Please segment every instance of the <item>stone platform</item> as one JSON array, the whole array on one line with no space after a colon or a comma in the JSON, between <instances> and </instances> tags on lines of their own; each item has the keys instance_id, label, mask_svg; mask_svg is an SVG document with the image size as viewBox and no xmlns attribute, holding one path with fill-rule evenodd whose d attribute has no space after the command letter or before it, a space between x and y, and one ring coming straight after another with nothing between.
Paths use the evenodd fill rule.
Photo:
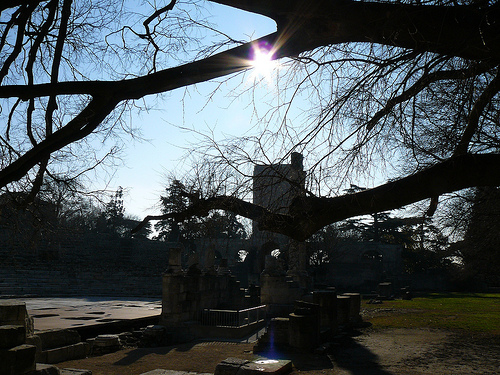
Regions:
<instances>
[{"instance_id":1,"label":"stone platform","mask_svg":"<svg viewBox=\"0 0 500 375\"><path fill-rule=\"evenodd\" d=\"M160 317L161 311L161 300L157 299L136 298L90 297L80 297L76 298L25 298L3 299L0 301L7 302L24 302L30 316L34 321L35 331L59 328L75 329L77 330L88 327L94 327L97 329L114 323Z\"/></svg>"}]
</instances>

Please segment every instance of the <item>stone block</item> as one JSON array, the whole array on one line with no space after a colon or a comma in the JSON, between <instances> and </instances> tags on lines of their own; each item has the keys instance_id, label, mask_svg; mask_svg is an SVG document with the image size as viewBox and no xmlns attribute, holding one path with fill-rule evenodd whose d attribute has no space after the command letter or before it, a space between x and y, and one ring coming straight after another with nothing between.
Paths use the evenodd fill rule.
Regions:
<instances>
[{"instance_id":1,"label":"stone block","mask_svg":"<svg viewBox=\"0 0 500 375\"><path fill-rule=\"evenodd\" d=\"M117 351L121 349L121 343L118 335L110 334L106 334L104 335L100 335L96 337L93 341L92 346L92 353L95 355L101 355L111 353Z\"/></svg>"},{"instance_id":2,"label":"stone block","mask_svg":"<svg viewBox=\"0 0 500 375\"><path fill-rule=\"evenodd\" d=\"M90 349L90 345L85 342L80 342L78 343L48 350L42 351L41 356L45 363L53 364L69 360L85 358L89 353Z\"/></svg>"},{"instance_id":3,"label":"stone block","mask_svg":"<svg viewBox=\"0 0 500 375\"><path fill-rule=\"evenodd\" d=\"M28 311L26 309L26 305L24 302L2 301L0 299L0 325L23 325L26 329L26 334L29 335L33 333L33 319L28 315Z\"/></svg>"},{"instance_id":4,"label":"stone block","mask_svg":"<svg viewBox=\"0 0 500 375\"><path fill-rule=\"evenodd\" d=\"M27 373L27 372L35 370L35 359L36 347L31 345L22 344L22 345L17 346L10 349L0 349L0 374L5 375L18 375Z\"/></svg>"},{"instance_id":5,"label":"stone block","mask_svg":"<svg viewBox=\"0 0 500 375\"><path fill-rule=\"evenodd\" d=\"M383 282L385 283L379 283L378 288L379 298L386 299L388 299L392 297L393 292L392 283L388 282Z\"/></svg>"},{"instance_id":6,"label":"stone block","mask_svg":"<svg viewBox=\"0 0 500 375\"><path fill-rule=\"evenodd\" d=\"M320 305L320 312L321 326L330 328L331 330L335 332L337 328L337 296L335 290L323 290L319 291L313 291L313 302Z\"/></svg>"},{"instance_id":7,"label":"stone block","mask_svg":"<svg viewBox=\"0 0 500 375\"><path fill-rule=\"evenodd\" d=\"M283 375L288 373L292 371L292 362L288 360L261 359L244 364L239 370L237 375L256 375L260 374L269 375Z\"/></svg>"},{"instance_id":8,"label":"stone block","mask_svg":"<svg viewBox=\"0 0 500 375\"><path fill-rule=\"evenodd\" d=\"M26 340L26 328L22 325L2 325L0 328L0 349L8 349L24 344Z\"/></svg>"},{"instance_id":9,"label":"stone block","mask_svg":"<svg viewBox=\"0 0 500 375\"><path fill-rule=\"evenodd\" d=\"M237 358L229 357L218 364L215 369L214 375L236 375L242 366L248 363L250 361Z\"/></svg>"},{"instance_id":10,"label":"stone block","mask_svg":"<svg viewBox=\"0 0 500 375\"><path fill-rule=\"evenodd\" d=\"M26 304L23 302L0 301L0 325L25 325L28 314L27 315Z\"/></svg>"},{"instance_id":11,"label":"stone block","mask_svg":"<svg viewBox=\"0 0 500 375\"><path fill-rule=\"evenodd\" d=\"M37 335L26 336L26 341L25 343L27 344L36 346L37 350L36 351L36 361L42 363L44 362L41 359L42 346L40 337Z\"/></svg>"},{"instance_id":12,"label":"stone block","mask_svg":"<svg viewBox=\"0 0 500 375\"><path fill-rule=\"evenodd\" d=\"M29 375L60 375L60 373L59 369L55 366L47 364L37 363L36 364L36 368L34 373Z\"/></svg>"},{"instance_id":13,"label":"stone block","mask_svg":"<svg viewBox=\"0 0 500 375\"><path fill-rule=\"evenodd\" d=\"M81 338L78 332L74 330L64 329L52 329L48 330L38 331L37 334L41 341L42 350L47 350L75 344L80 342Z\"/></svg>"},{"instance_id":14,"label":"stone block","mask_svg":"<svg viewBox=\"0 0 500 375\"><path fill-rule=\"evenodd\" d=\"M65 368L64 369L60 369L60 375L92 375L92 371L83 369Z\"/></svg>"},{"instance_id":15,"label":"stone block","mask_svg":"<svg viewBox=\"0 0 500 375\"><path fill-rule=\"evenodd\" d=\"M210 373L202 373L188 372L172 370L160 369L155 369L139 375L214 375Z\"/></svg>"},{"instance_id":16,"label":"stone block","mask_svg":"<svg viewBox=\"0 0 500 375\"><path fill-rule=\"evenodd\" d=\"M361 294L357 293L345 293L342 295L349 296L350 298L349 319L351 323L358 323L361 319L360 315L361 305Z\"/></svg>"},{"instance_id":17,"label":"stone block","mask_svg":"<svg viewBox=\"0 0 500 375\"><path fill-rule=\"evenodd\" d=\"M102 335L98 335L94 340L93 345L98 346L104 347L115 346L120 346L120 340L118 335L112 334L104 334Z\"/></svg>"},{"instance_id":18,"label":"stone block","mask_svg":"<svg viewBox=\"0 0 500 375\"><path fill-rule=\"evenodd\" d=\"M284 346L288 345L289 335L289 318L283 318L277 317L279 318L272 318L269 324L268 330L269 345Z\"/></svg>"}]
</instances>

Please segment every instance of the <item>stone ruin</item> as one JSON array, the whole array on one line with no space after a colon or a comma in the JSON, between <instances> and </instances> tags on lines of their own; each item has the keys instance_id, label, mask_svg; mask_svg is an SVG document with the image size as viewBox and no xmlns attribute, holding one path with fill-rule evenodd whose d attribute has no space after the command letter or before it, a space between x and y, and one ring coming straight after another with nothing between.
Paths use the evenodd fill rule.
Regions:
<instances>
[{"instance_id":1,"label":"stone ruin","mask_svg":"<svg viewBox=\"0 0 500 375\"><path fill-rule=\"evenodd\" d=\"M260 300L248 296L226 267L224 262L216 269L210 261L200 270L197 259L193 258L186 270L181 267L181 257L183 249L179 247L170 249L169 266L163 277L162 313L160 323L169 332L177 332L177 338L190 334L192 338L207 332L200 327L201 314L208 309L217 309L238 310L259 305L265 305L267 316L270 320L267 332L259 341L255 348L256 352L265 351L269 345L307 349L314 349L327 339L332 337L339 332L360 323L361 294L357 293L347 293L338 295L334 288L313 291L312 282L305 269L305 248L302 243L296 243L291 249L290 257L296 257L291 269L285 270L280 260L268 255L266 265L261 275Z\"/></svg>"},{"instance_id":2,"label":"stone ruin","mask_svg":"<svg viewBox=\"0 0 500 375\"><path fill-rule=\"evenodd\" d=\"M236 310L257 305L265 305L268 318L272 318L267 335L260 340L256 350L270 343L304 349L315 348L323 339L326 333L332 335L342 328L348 327L360 321L360 294L347 294L339 295L333 290L313 291L313 281L307 271L308 257L305 243L287 239L289 243L287 270L281 260L269 255L265 257L264 270L260 273L259 288L260 296L258 300L248 298L236 279L231 274L222 259L220 266L216 269L211 255L206 252L204 266L199 269L199 261L195 256L191 259L187 269L183 269L181 263L183 247L170 248L169 265L163 276L163 288L161 324L170 328L179 328L185 332L187 327L192 327L194 322L200 320L201 311L205 309L232 309ZM304 194L305 177L302 154L292 152L290 164L264 165L255 167L254 176L254 203L261 205L275 212L286 212L293 198ZM254 225L254 236L270 234L258 231Z\"/></svg>"},{"instance_id":3,"label":"stone ruin","mask_svg":"<svg viewBox=\"0 0 500 375\"><path fill-rule=\"evenodd\" d=\"M294 310L286 316L270 318L266 333L260 337L254 348L254 353L264 353L278 349L294 348L309 351L314 350L325 342L331 341L342 332L358 326L363 322L360 316L361 298L360 293L346 293L338 296L334 288L326 290L317 290L305 296L304 300L297 300L294 304Z\"/></svg>"}]
</instances>

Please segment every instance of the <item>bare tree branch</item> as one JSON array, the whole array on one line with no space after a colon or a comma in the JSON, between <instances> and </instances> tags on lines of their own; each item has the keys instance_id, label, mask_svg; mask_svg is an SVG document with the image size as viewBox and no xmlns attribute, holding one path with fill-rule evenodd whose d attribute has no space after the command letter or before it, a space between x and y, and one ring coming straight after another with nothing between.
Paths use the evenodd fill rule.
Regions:
<instances>
[{"instance_id":1,"label":"bare tree branch","mask_svg":"<svg viewBox=\"0 0 500 375\"><path fill-rule=\"evenodd\" d=\"M456 70L437 71L429 74L425 74L416 82L414 84L399 95L389 100L384 107L384 108L377 112L367 123L367 129L370 130L376 125L378 121L392 111L395 106L410 99L429 86L429 84L440 80L463 79L469 78L475 76L481 72L485 72L492 68L490 64L483 64L475 64L471 68Z\"/></svg>"},{"instance_id":2,"label":"bare tree branch","mask_svg":"<svg viewBox=\"0 0 500 375\"><path fill-rule=\"evenodd\" d=\"M454 155L461 155L467 153L468 147L477 129L480 117L488 103L490 103L492 99L500 90L500 71L497 71L497 74L481 94L471 110L469 116L467 126L455 150Z\"/></svg>"}]
</instances>

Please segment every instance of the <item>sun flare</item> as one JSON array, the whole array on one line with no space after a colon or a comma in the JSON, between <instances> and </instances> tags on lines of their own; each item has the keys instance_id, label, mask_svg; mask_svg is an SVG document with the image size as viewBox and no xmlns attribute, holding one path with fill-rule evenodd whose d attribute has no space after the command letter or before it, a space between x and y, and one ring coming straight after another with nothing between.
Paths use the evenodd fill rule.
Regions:
<instances>
[{"instance_id":1,"label":"sun flare","mask_svg":"<svg viewBox=\"0 0 500 375\"><path fill-rule=\"evenodd\" d=\"M252 55L250 59L250 62L254 70L253 76L264 77L266 80L271 81L271 73L277 68L278 64L276 60L274 60L274 54L273 49L271 45L267 43L260 43L253 46L252 51Z\"/></svg>"}]
</instances>

